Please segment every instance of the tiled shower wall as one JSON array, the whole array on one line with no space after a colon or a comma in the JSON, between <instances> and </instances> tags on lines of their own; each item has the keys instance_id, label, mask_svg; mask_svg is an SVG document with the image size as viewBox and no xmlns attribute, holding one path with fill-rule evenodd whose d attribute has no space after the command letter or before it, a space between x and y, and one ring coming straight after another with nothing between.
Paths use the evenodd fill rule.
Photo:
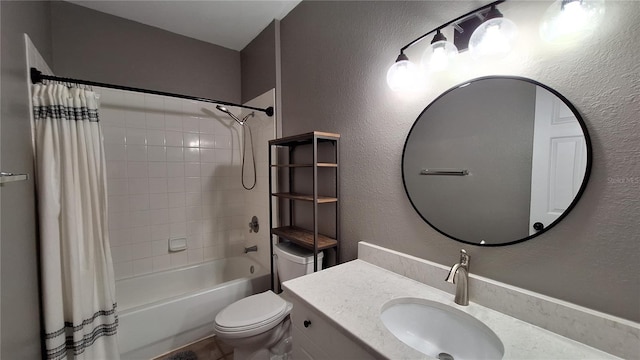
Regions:
<instances>
[{"instance_id":1,"label":"tiled shower wall","mask_svg":"<svg viewBox=\"0 0 640 360\"><path fill-rule=\"evenodd\" d=\"M101 106L100 116L103 129L107 162L110 239L116 279L154 272L215 259L242 254L250 219L246 218L245 195L240 181L242 136L241 127L225 115L221 115L212 104L108 89L99 89ZM188 250L170 254L168 248L169 238L186 238ZM256 152L267 152L267 146L256 146Z\"/></svg>"}]
</instances>

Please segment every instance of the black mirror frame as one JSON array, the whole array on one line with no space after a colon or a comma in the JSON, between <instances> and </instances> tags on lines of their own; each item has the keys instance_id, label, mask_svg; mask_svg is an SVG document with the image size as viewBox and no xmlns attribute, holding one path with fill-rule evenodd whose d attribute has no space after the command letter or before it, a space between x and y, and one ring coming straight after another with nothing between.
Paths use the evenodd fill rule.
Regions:
<instances>
[{"instance_id":1,"label":"black mirror frame","mask_svg":"<svg viewBox=\"0 0 640 360\"><path fill-rule=\"evenodd\" d=\"M404 143L401 162L401 170L403 186L408 199L414 209L425 222L441 234L456 241L471 245L483 247L495 247L511 245L526 241L545 233L552 228L567 216L575 206L581 197L585 190L590 176L592 166L593 156L591 140L584 120L581 115L572 103L565 97L557 91L537 81L528 78L516 76L484 76L460 83L444 92L434 99L417 117L407 135ZM438 228L428 221L418 209L412 200L408 190L405 178L404 159L408 141L418 121L427 110L442 97L455 90L475 82L489 79L500 79L517 80L524 81L542 87L556 96L569 108L576 117L584 135L587 154L586 166L583 180L579 189L574 198L565 211L553 222L536 233L523 238L508 242L496 244L484 244L476 243L460 239L446 233Z\"/></svg>"}]
</instances>

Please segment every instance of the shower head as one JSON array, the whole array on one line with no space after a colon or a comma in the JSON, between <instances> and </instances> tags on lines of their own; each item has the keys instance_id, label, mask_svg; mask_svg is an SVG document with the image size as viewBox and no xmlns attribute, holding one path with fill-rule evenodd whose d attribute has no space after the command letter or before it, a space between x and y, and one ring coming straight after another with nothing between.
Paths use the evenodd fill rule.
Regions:
<instances>
[{"instance_id":1,"label":"shower head","mask_svg":"<svg viewBox=\"0 0 640 360\"><path fill-rule=\"evenodd\" d=\"M217 105L216 108L220 111L224 112L225 113L231 117L238 123L243 127L245 123L248 118L254 116L254 112L252 112L247 115L241 120L227 109L226 107L221 105Z\"/></svg>"},{"instance_id":2,"label":"shower head","mask_svg":"<svg viewBox=\"0 0 640 360\"><path fill-rule=\"evenodd\" d=\"M242 121L232 113L224 106L220 105L217 105L216 108L217 109L220 111L225 113L235 120L235 121L241 125L244 125L244 121Z\"/></svg>"}]
</instances>

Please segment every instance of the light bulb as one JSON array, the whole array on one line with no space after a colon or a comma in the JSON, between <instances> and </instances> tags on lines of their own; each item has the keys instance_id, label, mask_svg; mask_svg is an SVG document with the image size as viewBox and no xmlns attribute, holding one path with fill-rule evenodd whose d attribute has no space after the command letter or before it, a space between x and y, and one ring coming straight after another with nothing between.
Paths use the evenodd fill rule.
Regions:
<instances>
[{"instance_id":1,"label":"light bulb","mask_svg":"<svg viewBox=\"0 0 640 360\"><path fill-rule=\"evenodd\" d=\"M597 28L603 17L605 10L604 0L576 0L568 2L561 0L557 0L546 11L540 26L540 35L542 39L550 43L567 43L577 41L585 38L591 35Z\"/></svg>"},{"instance_id":2,"label":"light bulb","mask_svg":"<svg viewBox=\"0 0 640 360\"><path fill-rule=\"evenodd\" d=\"M458 53L457 47L452 43L445 40L432 43L424 52L421 62L422 69L429 72L440 72L449 68L456 60Z\"/></svg>"},{"instance_id":3,"label":"light bulb","mask_svg":"<svg viewBox=\"0 0 640 360\"><path fill-rule=\"evenodd\" d=\"M389 69L387 73L387 85L394 91L409 91L417 89L418 66L409 61L407 57L401 54L393 65Z\"/></svg>"},{"instance_id":4,"label":"light bulb","mask_svg":"<svg viewBox=\"0 0 640 360\"><path fill-rule=\"evenodd\" d=\"M477 59L482 58L497 59L505 57L510 52L517 37L517 26L510 20L503 17L496 17L483 22L472 34L469 43L469 50L472 58Z\"/></svg>"}]
</instances>

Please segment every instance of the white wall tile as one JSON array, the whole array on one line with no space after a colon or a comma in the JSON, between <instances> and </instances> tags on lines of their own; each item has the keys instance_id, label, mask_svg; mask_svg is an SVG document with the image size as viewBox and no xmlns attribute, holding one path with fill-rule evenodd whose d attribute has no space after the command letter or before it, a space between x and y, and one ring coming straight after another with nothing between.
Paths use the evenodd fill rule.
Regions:
<instances>
[{"instance_id":1,"label":"white wall tile","mask_svg":"<svg viewBox=\"0 0 640 360\"><path fill-rule=\"evenodd\" d=\"M186 220L189 221L194 221L201 220L202 218L202 207L200 206L192 206L194 207L190 207L186 208Z\"/></svg>"},{"instance_id":2,"label":"white wall tile","mask_svg":"<svg viewBox=\"0 0 640 360\"><path fill-rule=\"evenodd\" d=\"M198 133L184 133L183 137L184 145L185 148L189 147L190 148L199 148L200 146L200 137Z\"/></svg>"},{"instance_id":3,"label":"white wall tile","mask_svg":"<svg viewBox=\"0 0 640 360\"><path fill-rule=\"evenodd\" d=\"M134 93L110 90L112 94L103 98L103 110L101 114L107 161L109 201L109 227L112 251L117 262L114 266L117 278L128 277L223 257L227 254L241 251L248 213L258 214L259 201L246 192L240 186L240 159L241 129L230 119L218 120L210 117L204 109L215 111L213 107L200 103L151 95L147 96ZM168 241L169 237L186 237L189 250L183 252L168 254ZM266 139L263 152L257 149L256 159L266 167ZM265 134L254 126L254 139L258 145ZM253 191L268 191L266 186ZM265 170L261 181L267 181Z\"/></svg>"},{"instance_id":4,"label":"white wall tile","mask_svg":"<svg viewBox=\"0 0 640 360\"><path fill-rule=\"evenodd\" d=\"M155 193L150 195L149 200L149 208L152 209L161 209L168 208L168 194L166 193Z\"/></svg>"},{"instance_id":5,"label":"white wall tile","mask_svg":"<svg viewBox=\"0 0 640 360\"><path fill-rule=\"evenodd\" d=\"M133 211L129 212L130 222L132 226L133 227L137 227L150 225L149 220L150 218L149 213L150 215L149 210L145 210L141 211Z\"/></svg>"},{"instance_id":6,"label":"white wall tile","mask_svg":"<svg viewBox=\"0 0 640 360\"><path fill-rule=\"evenodd\" d=\"M216 150L212 149L200 149L200 161L203 163L212 163L216 162Z\"/></svg>"},{"instance_id":7,"label":"white wall tile","mask_svg":"<svg viewBox=\"0 0 640 360\"><path fill-rule=\"evenodd\" d=\"M180 162L184 161L183 152L183 148L181 147L167 147L166 150L166 161L169 162Z\"/></svg>"},{"instance_id":8,"label":"white wall tile","mask_svg":"<svg viewBox=\"0 0 640 360\"><path fill-rule=\"evenodd\" d=\"M200 149L198 148L184 148L184 161L189 162L199 162L200 160Z\"/></svg>"},{"instance_id":9,"label":"white wall tile","mask_svg":"<svg viewBox=\"0 0 640 360\"><path fill-rule=\"evenodd\" d=\"M188 265L188 255L187 251L180 251L182 252L171 253L170 258L171 256L171 266L174 267L178 267Z\"/></svg>"},{"instance_id":10,"label":"white wall tile","mask_svg":"<svg viewBox=\"0 0 640 360\"><path fill-rule=\"evenodd\" d=\"M148 173L149 177L154 178L163 177L167 177L167 164L164 162L149 162L148 165ZM149 149L148 152L149 154Z\"/></svg>"},{"instance_id":11,"label":"white wall tile","mask_svg":"<svg viewBox=\"0 0 640 360\"><path fill-rule=\"evenodd\" d=\"M130 244L131 242L130 229L109 229L109 236L110 246L117 246Z\"/></svg>"},{"instance_id":12,"label":"white wall tile","mask_svg":"<svg viewBox=\"0 0 640 360\"><path fill-rule=\"evenodd\" d=\"M166 270L171 268L171 259L169 255L164 255L162 256L157 256L152 258L152 262L153 270L154 272L159 271Z\"/></svg>"},{"instance_id":13,"label":"white wall tile","mask_svg":"<svg viewBox=\"0 0 640 360\"><path fill-rule=\"evenodd\" d=\"M157 241L156 240L168 241L169 237L169 224L159 224L151 227L151 240Z\"/></svg>"},{"instance_id":14,"label":"white wall tile","mask_svg":"<svg viewBox=\"0 0 640 360\"><path fill-rule=\"evenodd\" d=\"M191 264L196 264L202 262L204 258L204 252L202 248L198 249L189 249L187 254L188 258L188 263Z\"/></svg>"},{"instance_id":15,"label":"white wall tile","mask_svg":"<svg viewBox=\"0 0 640 360\"><path fill-rule=\"evenodd\" d=\"M184 193L185 191L185 178L183 177L169 177L171 178L167 178L167 191L171 193L180 192Z\"/></svg>"},{"instance_id":16,"label":"white wall tile","mask_svg":"<svg viewBox=\"0 0 640 360\"><path fill-rule=\"evenodd\" d=\"M188 206L198 206L202 205L202 194L199 190L198 192L187 192L185 195L186 200L185 205Z\"/></svg>"},{"instance_id":17,"label":"white wall tile","mask_svg":"<svg viewBox=\"0 0 640 360\"><path fill-rule=\"evenodd\" d=\"M152 129L147 129L146 132L146 144L149 145L160 146L164 146L165 144L165 132L164 130Z\"/></svg>"},{"instance_id":18,"label":"white wall tile","mask_svg":"<svg viewBox=\"0 0 640 360\"><path fill-rule=\"evenodd\" d=\"M129 178L129 182L128 185L129 189L128 193L131 195L142 194L148 194L149 192L149 179L145 178Z\"/></svg>"},{"instance_id":19,"label":"white wall tile","mask_svg":"<svg viewBox=\"0 0 640 360\"><path fill-rule=\"evenodd\" d=\"M166 146L175 147L182 147L183 145L183 133L180 131L166 131L165 137L166 141Z\"/></svg>"},{"instance_id":20,"label":"white wall tile","mask_svg":"<svg viewBox=\"0 0 640 360\"><path fill-rule=\"evenodd\" d=\"M108 211L110 214L117 213L128 212L129 208L128 195L108 195L108 204L109 208Z\"/></svg>"},{"instance_id":21,"label":"white wall tile","mask_svg":"<svg viewBox=\"0 0 640 360\"><path fill-rule=\"evenodd\" d=\"M157 240L152 241L152 256L157 256L166 255L169 253L168 248L168 237L167 239Z\"/></svg>"},{"instance_id":22,"label":"white wall tile","mask_svg":"<svg viewBox=\"0 0 640 360\"><path fill-rule=\"evenodd\" d=\"M186 221L186 212L185 208L181 207L177 207L179 208L171 208L167 211L169 211L169 222L172 223L185 223Z\"/></svg>"},{"instance_id":23,"label":"white wall tile","mask_svg":"<svg viewBox=\"0 0 640 360\"><path fill-rule=\"evenodd\" d=\"M230 135L228 134L216 134L214 139L215 139L214 147L220 149L231 149L232 147L232 142L231 144L232 139Z\"/></svg>"},{"instance_id":24,"label":"white wall tile","mask_svg":"<svg viewBox=\"0 0 640 360\"><path fill-rule=\"evenodd\" d=\"M187 224L187 235L202 235L203 231L203 222L201 221L189 221Z\"/></svg>"},{"instance_id":25,"label":"white wall tile","mask_svg":"<svg viewBox=\"0 0 640 360\"><path fill-rule=\"evenodd\" d=\"M147 242L138 243L131 245L131 256L132 260L142 259L144 258L148 258L152 256L152 250L151 241L147 241Z\"/></svg>"},{"instance_id":26,"label":"white wall tile","mask_svg":"<svg viewBox=\"0 0 640 360\"><path fill-rule=\"evenodd\" d=\"M188 162L184 164L184 176L189 177L200 177L200 162Z\"/></svg>"},{"instance_id":27,"label":"white wall tile","mask_svg":"<svg viewBox=\"0 0 640 360\"><path fill-rule=\"evenodd\" d=\"M183 120L181 116L173 113L165 113L165 129L168 131L174 131L181 132L183 129Z\"/></svg>"},{"instance_id":28,"label":"white wall tile","mask_svg":"<svg viewBox=\"0 0 640 360\"><path fill-rule=\"evenodd\" d=\"M184 177L185 175L185 167L184 163L180 162L170 162L172 163L167 163L167 176L170 177Z\"/></svg>"},{"instance_id":29,"label":"white wall tile","mask_svg":"<svg viewBox=\"0 0 640 360\"><path fill-rule=\"evenodd\" d=\"M147 161L128 161L127 164L127 174L128 178L145 178L149 177Z\"/></svg>"},{"instance_id":30,"label":"white wall tile","mask_svg":"<svg viewBox=\"0 0 640 360\"><path fill-rule=\"evenodd\" d=\"M162 146L148 146L147 149L148 161L153 162L165 162L166 160L166 148Z\"/></svg>"},{"instance_id":31,"label":"white wall tile","mask_svg":"<svg viewBox=\"0 0 640 360\"><path fill-rule=\"evenodd\" d=\"M149 193L167 193L167 178L149 178L148 183Z\"/></svg>"},{"instance_id":32,"label":"white wall tile","mask_svg":"<svg viewBox=\"0 0 640 360\"><path fill-rule=\"evenodd\" d=\"M172 223L169 225L170 231L170 236L171 238L180 237L186 237L186 223L182 222L184 223Z\"/></svg>"},{"instance_id":33,"label":"white wall tile","mask_svg":"<svg viewBox=\"0 0 640 360\"><path fill-rule=\"evenodd\" d=\"M201 192L201 178L199 177L186 177L185 180L185 191L188 192L193 192L198 193L196 192Z\"/></svg>"},{"instance_id":34,"label":"white wall tile","mask_svg":"<svg viewBox=\"0 0 640 360\"><path fill-rule=\"evenodd\" d=\"M150 225L154 226L157 225L168 224L169 222L169 214L168 209L155 209L149 211L149 219Z\"/></svg>"},{"instance_id":35,"label":"white wall tile","mask_svg":"<svg viewBox=\"0 0 640 360\"><path fill-rule=\"evenodd\" d=\"M127 128L126 131L126 144L129 145L146 145L146 134L147 130L143 129L133 128Z\"/></svg>"},{"instance_id":36,"label":"white wall tile","mask_svg":"<svg viewBox=\"0 0 640 360\"><path fill-rule=\"evenodd\" d=\"M214 148L215 146L215 135L213 134L200 134L200 148Z\"/></svg>"},{"instance_id":37,"label":"white wall tile","mask_svg":"<svg viewBox=\"0 0 640 360\"><path fill-rule=\"evenodd\" d=\"M126 178L127 176L127 166L126 161L107 161L107 178L111 179L112 178Z\"/></svg>"},{"instance_id":38,"label":"white wall tile","mask_svg":"<svg viewBox=\"0 0 640 360\"><path fill-rule=\"evenodd\" d=\"M148 210L149 208L149 196L148 194L144 194L142 195L132 195L128 197L129 206L129 210L131 211L135 211Z\"/></svg>"},{"instance_id":39,"label":"white wall tile","mask_svg":"<svg viewBox=\"0 0 640 360\"><path fill-rule=\"evenodd\" d=\"M103 138L104 140L104 144L121 144L119 145L125 144L125 138L126 128L124 127L104 126L106 127L102 127Z\"/></svg>"},{"instance_id":40,"label":"white wall tile","mask_svg":"<svg viewBox=\"0 0 640 360\"><path fill-rule=\"evenodd\" d=\"M124 195L128 194L128 180L126 179L108 179L107 182L107 190L109 195Z\"/></svg>"},{"instance_id":41,"label":"white wall tile","mask_svg":"<svg viewBox=\"0 0 640 360\"><path fill-rule=\"evenodd\" d=\"M107 161L126 161L126 148L124 144L104 144L105 152L105 157Z\"/></svg>"},{"instance_id":42,"label":"white wall tile","mask_svg":"<svg viewBox=\"0 0 640 360\"><path fill-rule=\"evenodd\" d=\"M169 208L181 207L185 207L186 203L185 198L185 193L183 192L177 192L173 193L168 193L168 196Z\"/></svg>"},{"instance_id":43,"label":"white wall tile","mask_svg":"<svg viewBox=\"0 0 640 360\"><path fill-rule=\"evenodd\" d=\"M131 244L138 243L146 242L147 241L151 241L151 226L141 226L137 224L131 224L135 226L130 229Z\"/></svg>"},{"instance_id":44,"label":"white wall tile","mask_svg":"<svg viewBox=\"0 0 640 360\"><path fill-rule=\"evenodd\" d=\"M141 275L153 272L153 267L152 258L147 258L145 259L141 259L132 261L133 273L134 276Z\"/></svg>"},{"instance_id":45,"label":"white wall tile","mask_svg":"<svg viewBox=\"0 0 640 360\"><path fill-rule=\"evenodd\" d=\"M184 117L182 123L182 127L184 132L199 133L199 118L191 117Z\"/></svg>"},{"instance_id":46,"label":"white wall tile","mask_svg":"<svg viewBox=\"0 0 640 360\"><path fill-rule=\"evenodd\" d=\"M199 124L199 131L200 133L209 134L214 134L216 129L215 123L219 121L218 120L210 118L201 118Z\"/></svg>"},{"instance_id":47,"label":"white wall tile","mask_svg":"<svg viewBox=\"0 0 640 360\"><path fill-rule=\"evenodd\" d=\"M146 146L144 145L125 145L126 153L126 160L129 161L147 161L147 157Z\"/></svg>"},{"instance_id":48,"label":"white wall tile","mask_svg":"<svg viewBox=\"0 0 640 360\"><path fill-rule=\"evenodd\" d=\"M115 264L127 261L131 261L131 245L124 245L120 246L112 246L111 250L113 263Z\"/></svg>"},{"instance_id":49,"label":"white wall tile","mask_svg":"<svg viewBox=\"0 0 640 360\"><path fill-rule=\"evenodd\" d=\"M117 280L133 276L132 264L131 260L127 262L119 263L118 264L114 264L113 269L114 267L114 274L115 280Z\"/></svg>"}]
</instances>

